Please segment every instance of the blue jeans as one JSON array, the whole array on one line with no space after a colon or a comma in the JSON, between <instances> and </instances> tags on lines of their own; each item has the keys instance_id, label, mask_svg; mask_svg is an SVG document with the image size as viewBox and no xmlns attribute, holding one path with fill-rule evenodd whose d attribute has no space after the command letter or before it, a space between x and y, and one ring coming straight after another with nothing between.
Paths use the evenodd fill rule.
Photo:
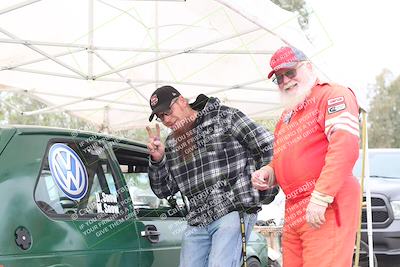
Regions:
<instances>
[{"instance_id":1,"label":"blue jeans","mask_svg":"<svg viewBox=\"0 0 400 267\"><path fill-rule=\"evenodd\" d=\"M184 233L180 258L180 267L237 267L241 266L242 247L239 212L233 211L213 222L205 227L188 225ZM257 214L250 214L244 213L245 228L246 236L246 242L249 238L250 234L257 219Z\"/></svg>"}]
</instances>

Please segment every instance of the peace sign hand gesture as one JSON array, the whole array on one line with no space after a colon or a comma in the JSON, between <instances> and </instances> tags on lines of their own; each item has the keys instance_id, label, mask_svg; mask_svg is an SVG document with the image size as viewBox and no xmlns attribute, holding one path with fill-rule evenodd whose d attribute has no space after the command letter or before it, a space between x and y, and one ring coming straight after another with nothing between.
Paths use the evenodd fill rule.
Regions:
<instances>
[{"instance_id":1,"label":"peace sign hand gesture","mask_svg":"<svg viewBox=\"0 0 400 267\"><path fill-rule=\"evenodd\" d=\"M155 133L148 125L146 128L148 135L148 140L147 147L151 156L152 160L159 162L161 161L164 155L165 151L165 147L163 143L161 142L160 137L160 128L159 124L156 124L156 129Z\"/></svg>"}]
</instances>

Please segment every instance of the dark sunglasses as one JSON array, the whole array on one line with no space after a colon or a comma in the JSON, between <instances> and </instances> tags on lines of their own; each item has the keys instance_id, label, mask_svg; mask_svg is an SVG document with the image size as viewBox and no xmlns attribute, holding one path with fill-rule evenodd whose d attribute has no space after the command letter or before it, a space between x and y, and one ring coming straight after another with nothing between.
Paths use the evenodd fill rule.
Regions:
<instances>
[{"instance_id":1,"label":"dark sunglasses","mask_svg":"<svg viewBox=\"0 0 400 267\"><path fill-rule=\"evenodd\" d=\"M296 67L297 68L289 69L284 72L279 74L275 74L275 76L272 81L276 84L280 85L281 84L283 83L284 77L285 76L291 79L295 77L296 77L297 73L297 69L301 67L304 64L301 64Z\"/></svg>"}]
</instances>

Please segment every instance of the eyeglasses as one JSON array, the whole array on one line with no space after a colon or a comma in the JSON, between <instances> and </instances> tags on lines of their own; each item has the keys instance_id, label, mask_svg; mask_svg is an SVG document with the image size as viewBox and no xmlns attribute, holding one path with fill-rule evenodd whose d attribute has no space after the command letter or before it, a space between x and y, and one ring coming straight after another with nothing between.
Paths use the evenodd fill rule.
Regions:
<instances>
[{"instance_id":1,"label":"eyeglasses","mask_svg":"<svg viewBox=\"0 0 400 267\"><path fill-rule=\"evenodd\" d=\"M164 116L170 116L172 113L173 112L171 108L173 105L173 104L177 102L178 98L179 97L177 97L173 99L172 98L171 103L169 107L169 110L165 111L166 112L161 112L156 114L156 121L160 122L164 121Z\"/></svg>"},{"instance_id":2,"label":"eyeglasses","mask_svg":"<svg viewBox=\"0 0 400 267\"><path fill-rule=\"evenodd\" d=\"M284 76L289 77L287 78L291 79L295 77L296 77L297 73L297 69L301 67L301 66L305 64L303 63L299 65L296 68L290 69L280 74L275 74L275 76L272 81L276 84L280 85L281 84L282 84L284 80Z\"/></svg>"}]
</instances>

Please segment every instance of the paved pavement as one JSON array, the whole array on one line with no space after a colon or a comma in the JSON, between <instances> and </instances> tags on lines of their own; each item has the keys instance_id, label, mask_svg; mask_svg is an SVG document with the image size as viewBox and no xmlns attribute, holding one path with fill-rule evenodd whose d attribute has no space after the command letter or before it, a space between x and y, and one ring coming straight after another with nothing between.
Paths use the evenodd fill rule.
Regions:
<instances>
[{"instance_id":1,"label":"paved pavement","mask_svg":"<svg viewBox=\"0 0 400 267\"><path fill-rule=\"evenodd\" d=\"M378 263L378 267L400 267L400 256L379 256L377 257Z\"/></svg>"}]
</instances>

